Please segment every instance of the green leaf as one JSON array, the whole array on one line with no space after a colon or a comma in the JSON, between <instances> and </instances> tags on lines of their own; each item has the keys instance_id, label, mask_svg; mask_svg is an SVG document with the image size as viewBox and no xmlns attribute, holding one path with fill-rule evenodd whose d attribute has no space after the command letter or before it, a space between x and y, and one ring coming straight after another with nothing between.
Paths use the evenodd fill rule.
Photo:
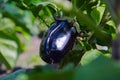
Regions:
<instances>
[{"instance_id":1,"label":"green leaf","mask_svg":"<svg viewBox=\"0 0 120 80\"><path fill-rule=\"evenodd\" d=\"M105 7L104 6L101 6L94 8L91 13L91 15L93 19L94 20L96 25L100 24L101 21L105 10Z\"/></svg>"},{"instance_id":2,"label":"green leaf","mask_svg":"<svg viewBox=\"0 0 120 80\"><path fill-rule=\"evenodd\" d=\"M115 22L114 24L113 20L111 20L107 22L106 25L108 26L104 26L103 31L105 28L105 31L111 34L113 39L116 37L117 30L116 29Z\"/></svg>"},{"instance_id":3,"label":"green leaf","mask_svg":"<svg viewBox=\"0 0 120 80\"><path fill-rule=\"evenodd\" d=\"M84 26L85 30L88 30L96 32L96 35L102 35L103 34L101 30L98 26L99 25L96 25L94 21L86 14L84 14L80 11L74 10L73 8L73 12L72 10L74 17L75 15L78 21L81 26Z\"/></svg>"},{"instance_id":4,"label":"green leaf","mask_svg":"<svg viewBox=\"0 0 120 80\"><path fill-rule=\"evenodd\" d=\"M50 12L51 9L52 11L52 9L56 11L57 11L57 6L54 4L50 2L37 2L39 3L30 2L34 5L29 7L31 8L31 9L34 15L34 16L38 16L39 12L45 8L48 7L46 8L50 8L49 11L46 12ZM51 13L50 14L51 16Z\"/></svg>"},{"instance_id":5,"label":"green leaf","mask_svg":"<svg viewBox=\"0 0 120 80\"><path fill-rule=\"evenodd\" d=\"M77 69L73 70L75 71L74 76L74 80L119 80L120 69L120 65L119 62L114 61L111 59L107 58L103 56L101 56L95 60L90 64L82 67L80 65Z\"/></svg>"},{"instance_id":6,"label":"green leaf","mask_svg":"<svg viewBox=\"0 0 120 80\"><path fill-rule=\"evenodd\" d=\"M2 12L3 16L7 17L14 21L16 25L21 27L22 29L23 27L23 31L24 29L27 33L32 34L38 34L38 30L37 27L36 27L33 25L34 17L31 12L27 10L23 10L14 5L10 4L5 4L2 9L1 7L0 10Z\"/></svg>"},{"instance_id":7,"label":"green leaf","mask_svg":"<svg viewBox=\"0 0 120 80\"><path fill-rule=\"evenodd\" d=\"M89 2L89 4L86 0L86 4L84 6L85 8L83 9L87 10L87 13L90 14L93 9L94 8L98 6L98 4L99 6L101 1L99 0L88 0Z\"/></svg>"},{"instance_id":8,"label":"green leaf","mask_svg":"<svg viewBox=\"0 0 120 80\"><path fill-rule=\"evenodd\" d=\"M70 69L70 70L63 69L63 70L55 70L54 68L53 70L50 69L49 71L49 68L47 68L45 72L41 72L41 68L39 68L35 70L35 69L31 70L28 75L29 76L29 80L40 80L41 79L41 80L72 80L72 75L73 73L72 72L74 72ZM46 67L46 66L43 66L43 67ZM39 66L40 67L40 66ZM40 69L40 70L39 70Z\"/></svg>"},{"instance_id":9,"label":"green leaf","mask_svg":"<svg viewBox=\"0 0 120 80\"><path fill-rule=\"evenodd\" d=\"M116 29L115 22L114 24L113 20L111 20L106 23L107 24L111 26L115 29Z\"/></svg>"},{"instance_id":10,"label":"green leaf","mask_svg":"<svg viewBox=\"0 0 120 80\"><path fill-rule=\"evenodd\" d=\"M60 10L61 8L64 12L68 12L69 13L71 11L72 7L72 3L70 1L66 0L50 0L57 5Z\"/></svg>"},{"instance_id":11,"label":"green leaf","mask_svg":"<svg viewBox=\"0 0 120 80\"><path fill-rule=\"evenodd\" d=\"M102 54L101 52L95 49L96 50L91 50L86 52L82 57L81 62L82 65L88 65L89 64L96 59Z\"/></svg>"},{"instance_id":12,"label":"green leaf","mask_svg":"<svg viewBox=\"0 0 120 80\"><path fill-rule=\"evenodd\" d=\"M2 18L0 21L0 60L2 60L2 61L6 66L9 70L10 69L14 67L15 67L15 65L18 55L21 51L22 49L21 44L18 38L15 33L14 26L15 26L13 22L9 19L5 18Z\"/></svg>"},{"instance_id":13,"label":"green leaf","mask_svg":"<svg viewBox=\"0 0 120 80\"><path fill-rule=\"evenodd\" d=\"M34 22L34 18L33 14L29 11L24 11L24 16L22 17L25 22L25 27L29 30L31 34L35 35L39 34L39 30L37 26L35 26ZM23 28L23 27L22 26L22 28Z\"/></svg>"},{"instance_id":14,"label":"green leaf","mask_svg":"<svg viewBox=\"0 0 120 80\"><path fill-rule=\"evenodd\" d=\"M40 17L38 18L42 21L40 22L45 24L45 26L49 27L50 24L54 21L54 17L53 17L57 10L57 6L54 4L50 2L47 1L45 2L31 3L34 5L30 6L30 8L32 12L35 17ZM40 26L41 26L41 25L40 24Z\"/></svg>"},{"instance_id":15,"label":"green leaf","mask_svg":"<svg viewBox=\"0 0 120 80\"><path fill-rule=\"evenodd\" d=\"M108 25L110 24L105 24L103 30L110 34L116 33L116 29L112 26Z\"/></svg>"},{"instance_id":16,"label":"green leaf","mask_svg":"<svg viewBox=\"0 0 120 80\"><path fill-rule=\"evenodd\" d=\"M2 61L7 67L9 69L13 68L15 65L18 55L17 53L19 53L17 51L18 47L15 41L4 39L0 38L0 60L2 60Z\"/></svg>"},{"instance_id":17,"label":"green leaf","mask_svg":"<svg viewBox=\"0 0 120 80\"><path fill-rule=\"evenodd\" d=\"M26 71L25 69L21 69L19 70L14 72L4 76L0 77L0 80L28 80L26 77L27 77L28 76L24 76L26 78L21 78L23 79L20 78L23 77L24 73L25 75Z\"/></svg>"},{"instance_id":18,"label":"green leaf","mask_svg":"<svg viewBox=\"0 0 120 80\"><path fill-rule=\"evenodd\" d=\"M1 18L0 23L0 38L11 40L15 41L17 44L19 48L18 49L19 54L20 53L22 48L21 45L21 43L15 32L15 28L14 30L15 26L15 24L13 23L14 22L7 18Z\"/></svg>"}]
</instances>

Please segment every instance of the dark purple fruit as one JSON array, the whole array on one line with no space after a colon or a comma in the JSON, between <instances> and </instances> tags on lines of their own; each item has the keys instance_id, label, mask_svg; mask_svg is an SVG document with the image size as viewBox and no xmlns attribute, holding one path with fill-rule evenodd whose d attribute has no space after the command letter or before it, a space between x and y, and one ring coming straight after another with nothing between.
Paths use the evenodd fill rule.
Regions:
<instances>
[{"instance_id":1,"label":"dark purple fruit","mask_svg":"<svg viewBox=\"0 0 120 80\"><path fill-rule=\"evenodd\" d=\"M52 63L59 63L64 57L72 48L76 39L77 33L77 31L75 27L69 23L68 22L67 20L60 20L55 22L51 25L51 26L43 39L41 43L40 50L40 55L42 59L46 62L51 64Z\"/></svg>"}]
</instances>

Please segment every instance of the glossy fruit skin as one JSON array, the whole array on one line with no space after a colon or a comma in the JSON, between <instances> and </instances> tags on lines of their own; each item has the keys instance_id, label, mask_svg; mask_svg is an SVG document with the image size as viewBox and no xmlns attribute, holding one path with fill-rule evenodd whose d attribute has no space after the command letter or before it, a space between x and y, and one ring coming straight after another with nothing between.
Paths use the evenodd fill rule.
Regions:
<instances>
[{"instance_id":1,"label":"glossy fruit skin","mask_svg":"<svg viewBox=\"0 0 120 80\"><path fill-rule=\"evenodd\" d=\"M62 60L60 59L63 59L66 54L71 50L73 46L77 36L77 32L76 27L75 27L69 23L68 24L67 20L60 20L62 21L58 21L54 22L48 30L48 31L45 35L45 36L42 41L40 47L40 57L46 62L51 64L54 63L58 63Z\"/></svg>"}]
</instances>

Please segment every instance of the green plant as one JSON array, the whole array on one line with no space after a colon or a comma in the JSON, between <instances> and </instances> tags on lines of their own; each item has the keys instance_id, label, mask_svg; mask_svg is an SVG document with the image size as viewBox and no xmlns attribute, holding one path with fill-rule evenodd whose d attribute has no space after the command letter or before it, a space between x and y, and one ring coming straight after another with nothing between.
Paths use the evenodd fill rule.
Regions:
<instances>
[{"instance_id":1,"label":"green plant","mask_svg":"<svg viewBox=\"0 0 120 80\"><path fill-rule=\"evenodd\" d=\"M77 30L80 34L77 38L73 48L62 60L61 62L57 64L57 69L54 68L49 65L36 67L29 72L25 72L25 75L21 75L22 77L26 76L31 80L81 80L89 80L87 79L94 80L119 80L120 69L119 62L113 60L111 53L113 54L114 59L119 59L119 35L117 38L114 42L115 46L114 46L112 47L112 43L113 39L117 36L117 26L119 27L120 20L119 13L119 9L120 5L118 0L115 0L114 1L110 0L78 0L42 0L14 0L12 1L8 0L4 1L4 0L0 2L0 21L1 19L0 24L0 33L0 49L7 49L4 51L0 50L1 58L2 61L12 65L6 65L10 68L14 65L10 63L14 63L14 61L9 62L8 60L3 57L5 53L8 54L7 50L15 51L13 53L18 54L21 49L21 44L16 34L18 32L22 33L24 36L24 34L37 35L40 30L35 25L33 28L33 25L36 20L42 23L41 26L44 25L44 27L49 28L51 23L54 22L54 16L58 17L62 20L66 19L71 22L71 19L75 19L77 21L73 24L76 26ZM12 25L5 25L2 23L4 22L8 22ZM13 59L15 60L18 58L16 57ZM112 48L114 51L116 52L112 52ZM5 40L9 40L10 41L5 41ZM3 25L6 27L2 27ZM10 46L12 47L8 47L8 45ZM117 44L118 47L116 47ZM10 32L8 31L11 30Z\"/></svg>"}]
</instances>

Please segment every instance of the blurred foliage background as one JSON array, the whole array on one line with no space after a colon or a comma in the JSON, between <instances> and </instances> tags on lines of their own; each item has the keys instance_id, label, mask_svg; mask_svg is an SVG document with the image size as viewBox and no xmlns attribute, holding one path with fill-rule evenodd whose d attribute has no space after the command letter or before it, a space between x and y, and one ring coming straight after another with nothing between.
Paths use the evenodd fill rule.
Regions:
<instances>
[{"instance_id":1,"label":"blurred foliage background","mask_svg":"<svg viewBox=\"0 0 120 80\"><path fill-rule=\"evenodd\" d=\"M24 60L32 58L29 62L29 64L35 64L36 67L29 69L29 67L25 67L28 69L22 69L17 72L1 77L1 80L41 80L81 80L109 80L119 80L120 68L119 57L120 59L119 53L119 49L120 45L119 40L119 27L120 13L119 9L120 5L118 0L113 0L115 1L109 0L0 0L0 59L1 65L4 64L7 70L11 69L11 70L15 68L17 60L20 67L23 62L24 64ZM57 16L61 19L67 19L68 21L72 19L75 19L76 21L74 25L77 29L77 31L81 33L77 38L75 44L73 48L63 59L60 63L51 65L45 63L40 60L39 53L39 48L40 42L43 37L44 33L47 32L48 28L50 27L51 23L55 22L54 17ZM27 55L23 55L21 59L18 61L19 57L25 52L29 46L28 53L25 54ZM32 47L34 48L36 52L31 53L32 49L30 48ZM31 44L35 42L37 42L35 44ZM32 54L32 57L28 56Z\"/></svg>"}]
</instances>

